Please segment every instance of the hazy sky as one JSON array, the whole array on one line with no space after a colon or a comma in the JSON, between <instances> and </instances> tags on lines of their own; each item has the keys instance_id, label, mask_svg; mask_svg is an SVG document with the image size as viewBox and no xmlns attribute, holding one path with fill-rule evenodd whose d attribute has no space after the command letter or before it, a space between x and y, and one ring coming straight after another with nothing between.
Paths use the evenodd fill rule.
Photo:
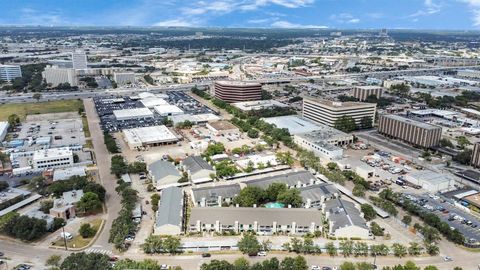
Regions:
<instances>
[{"instance_id":1,"label":"hazy sky","mask_svg":"<svg viewBox=\"0 0 480 270\"><path fill-rule=\"evenodd\" d=\"M42 25L51 26L67 25L86 26L199 26L246 27L305 28L311 27L346 28L401 28L424 29L480 29L480 0L212 0L48 0L0 0L0 25Z\"/></svg>"}]
</instances>

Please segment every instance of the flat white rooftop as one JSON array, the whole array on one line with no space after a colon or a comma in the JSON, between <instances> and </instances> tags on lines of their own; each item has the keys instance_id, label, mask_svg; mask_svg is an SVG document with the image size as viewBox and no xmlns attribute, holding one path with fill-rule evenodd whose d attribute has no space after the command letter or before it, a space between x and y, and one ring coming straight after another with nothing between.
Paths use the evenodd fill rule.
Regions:
<instances>
[{"instance_id":1,"label":"flat white rooftop","mask_svg":"<svg viewBox=\"0 0 480 270\"><path fill-rule=\"evenodd\" d=\"M150 109L146 108L135 108L133 109L129 109L117 110L113 111L114 116L118 119L123 119L142 118L149 118L153 117L153 113Z\"/></svg>"},{"instance_id":2,"label":"flat white rooftop","mask_svg":"<svg viewBox=\"0 0 480 270\"><path fill-rule=\"evenodd\" d=\"M177 123L183 122L187 120L194 123L202 123L207 122L216 121L220 120L220 117L214 114L210 113L205 113L207 114L199 114L195 115L187 114L174 115L169 118L176 124Z\"/></svg>"},{"instance_id":3,"label":"flat white rooftop","mask_svg":"<svg viewBox=\"0 0 480 270\"><path fill-rule=\"evenodd\" d=\"M141 103L147 108L152 108L156 106L164 105L168 105L168 102L165 100L161 98L155 97L150 97L146 98L142 98Z\"/></svg>"},{"instance_id":4,"label":"flat white rooftop","mask_svg":"<svg viewBox=\"0 0 480 270\"><path fill-rule=\"evenodd\" d=\"M285 116L266 118L263 119L265 122L276 125L277 128L285 128L289 130L290 134L294 135L295 134L305 133L317 130L321 130L322 127L306 119L293 115Z\"/></svg>"},{"instance_id":5,"label":"flat white rooftop","mask_svg":"<svg viewBox=\"0 0 480 270\"><path fill-rule=\"evenodd\" d=\"M54 148L38 150L34 151L33 160L41 160L47 158L51 159L58 158L62 158L73 155L73 151L68 147L64 147L62 148Z\"/></svg>"},{"instance_id":6,"label":"flat white rooftop","mask_svg":"<svg viewBox=\"0 0 480 270\"><path fill-rule=\"evenodd\" d=\"M155 106L154 109L157 113L163 116L164 115L170 115L179 114L183 114L183 111L178 107L174 105L167 104L163 105Z\"/></svg>"},{"instance_id":7,"label":"flat white rooftop","mask_svg":"<svg viewBox=\"0 0 480 270\"><path fill-rule=\"evenodd\" d=\"M156 126L127 129L123 130L124 135L126 140L129 144L145 144L156 143L169 142L178 140L178 137L164 125Z\"/></svg>"},{"instance_id":8,"label":"flat white rooftop","mask_svg":"<svg viewBox=\"0 0 480 270\"><path fill-rule=\"evenodd\" d=\"M287 105L282 103L275 100L261 100L257 101L253 101L241 102L233 103L232 105L238 108L243 111L259 110L264 109L276 107L287 107Z\"/></svg>"}]
</instances>

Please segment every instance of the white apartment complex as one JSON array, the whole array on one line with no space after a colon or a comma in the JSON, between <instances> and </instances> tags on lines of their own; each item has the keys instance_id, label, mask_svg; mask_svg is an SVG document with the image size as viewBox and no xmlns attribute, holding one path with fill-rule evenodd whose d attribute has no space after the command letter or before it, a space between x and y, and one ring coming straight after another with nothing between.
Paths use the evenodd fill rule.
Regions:
<instances>
[{"instance_id":1,"label":"white apartment complex","mask_svg":"<svg viewBox=\"0 0 480 270\"><path fill-rule=\"evenodd\" d=\"M7 81L11 81L15 79L15 78L22 77L21 67L17 65L0 65L0 80Z\"/></svg>"},{"instance_id":2,"label":"white apartment complex","mask_svg":"<svg viewBox=\"0 0 480 270\"><path fill-rule=\"evenodd\" d=\"M52 85L54 87L58 86L60 84L65 83L69 83L71 87L72 86L77 86L78 82L75 70L74 69L66 68L60 68L52 66L47 66L49 67L46 67L42 74L43 77L47 83Z\"/></svg>"},{"instance_id":3,"label":"white apartment complex","mask_svg":"<svg viewBox=\"0 0 480 270\"><path fill-rule=\"evenodd\" d=\"M87 69L87 57L85 53L83 52L73 52L72 55L72 63L73 69L77 70L80 69Z\"/></svg>"},{"instance_id":4,"label":"white apartment complex","mask_svg":"<svg viewBox=\"0 0 480 270\"><path fill-rule=\"evenodd\" d=\"M373 126L376 110L376 103L347 102L339 102L327 100L311 98L304 98L303 105L303 117L317 123L326 125L330 127L334 127L337 120L343 116L347 116L353 118L358 126L360 124L363 117L370 117Z\"/></svg>"},{"instance_id":5,"label":"white apartment complex","mask_svg":"<svg viewBox=\"0 0 480 270\"><path fill-rule=\"evenodd\" d=\"M67 147L62 148L54 148L38 150L34 152L32 161L34 169L42 169L63 167L70 166L74 164L73 157L73 151Z\"/></svg>"}]
</instances>

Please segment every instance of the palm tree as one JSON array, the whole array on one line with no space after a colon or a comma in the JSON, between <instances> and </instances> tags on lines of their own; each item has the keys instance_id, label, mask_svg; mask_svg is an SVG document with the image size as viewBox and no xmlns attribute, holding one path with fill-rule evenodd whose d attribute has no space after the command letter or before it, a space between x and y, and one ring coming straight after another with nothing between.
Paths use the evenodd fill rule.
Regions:
<instances>
[{"instance_id":1,"label":"palm tree","mask_svg":"<svg viewBox=\"0 0 480 270\"><path fill-rule=\"evenodd\" d=\"M408 249L408 253L411 255L416 256L420 255L423 249L423 247L421 247L419 243L415 242L411 242L409 247Z\"/></svg>"}]
</instances>

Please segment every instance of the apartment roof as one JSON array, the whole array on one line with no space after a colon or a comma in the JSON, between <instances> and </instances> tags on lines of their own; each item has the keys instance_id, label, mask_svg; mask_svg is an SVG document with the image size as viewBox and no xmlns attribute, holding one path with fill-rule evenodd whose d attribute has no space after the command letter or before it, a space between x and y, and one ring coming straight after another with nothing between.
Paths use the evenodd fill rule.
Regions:
<instances>
[{"instance_id":1,"label":"apartment roof","mask_svg":"<svg viewBox=\"0 0 480 270\"><path fill-rule=\"evenodd\" d=\"M161 197L158 210L156 222L156 228L164 225L172 225L181 226L182 222L183 193L181 188L175 187L169 187L162 190Z\"/></svg>"},{"instance_id":2,"label":"apartment roof","mask_svg":"<svg viewBox=\"0 0 480 270\"><path fill-rule=\"evenodd\" d=\"M191 209L190 224L195 224L197 220L207 224L215 224L217 220L224 224L234 224L236 220L241 224L254 224L256 221L259 225L266 224L271 224L276 221L278 225L289 225L296 221L297 226L309 226L313 223L318 225L322 223L322 216L321 212L315 209L291 208L260 208L238 207L216 207L212 208L202 207L195 207Z\"/></svg>"},{"instance_id":3,"label":"apartment roof","mask_svg":"<svg viewBox=\"0 0 480 270\"><path fill-rule=\"evenodd\" d=\"M283 183L289 186L295 186L299 184L308 184L316 179L314 175L307 171L293 171L273 176L270 176L245 182L246 185L251 186L256 186L266 189L271 183Z\"/></svg>"},{"instance_id":4,"label":"apartment roof","mask_svg":"<svg viewBox=\"0 0 480 270\"><path fill-rule=\"evenodd\" d=\"M175 166L171 163L167 161L159 160L156 161L148 165L149 170L156 182L168 176L176 176L180 177L181 176L179 172Z\"/></svg>"},{"instance_id":5,"label":"apartment roof","mask_svg":"<svg viewBox=\"0 0 480 270\"><path fill-rule=\"evenodd\" d=\"M329 214L328 219L333 223L332 227L333 231L348 226L356 226L368 229L365 221L360 215L360 211L355 207L354 203L337 198L325 202L325 212Z\"/></svg>"},{"instance_id":6,"label":"apartment roof","mask_svg":"<svg viewBox=\"0 0 480 270\"><path fill-rule=\"evenodd\" d=\"M301 197L302 197L304 202L309 199L312 201L318 201L322 199L322 197L326 197L326 198L334 196L339 193L337 189L333 184L323 183L319 184L311 185L308 186L299 188Z\"/></svg>"},{"instance_id":7,"label":"apartment roof","mask_svg":"<svg viewBox=\"0 0 480 270\"><path fill-rule=\"evenodd\" d=\"M192 190L195 200L198 200L202 198L207 198L205 199L213 198L217 198L220 196L223 198L232 198L237 195L238 195L241 189L239 184L233 184L231 185L226 185L216 186L206 187L196 188L192 189Z\"/></svg>"},{"instance_id":8,"label":"apartment roof","mask_svg":"<svg viewBox=\"0 0 480 270\"><path fill-rule=\"evenodd\" d=\"M213 167L206 161L201 157L199 156L191 156L182 161L182 165L186 166L187 170L188 170L193 174L202 170L212 170L213 172Z\"/></svg>"}]
</instances>

